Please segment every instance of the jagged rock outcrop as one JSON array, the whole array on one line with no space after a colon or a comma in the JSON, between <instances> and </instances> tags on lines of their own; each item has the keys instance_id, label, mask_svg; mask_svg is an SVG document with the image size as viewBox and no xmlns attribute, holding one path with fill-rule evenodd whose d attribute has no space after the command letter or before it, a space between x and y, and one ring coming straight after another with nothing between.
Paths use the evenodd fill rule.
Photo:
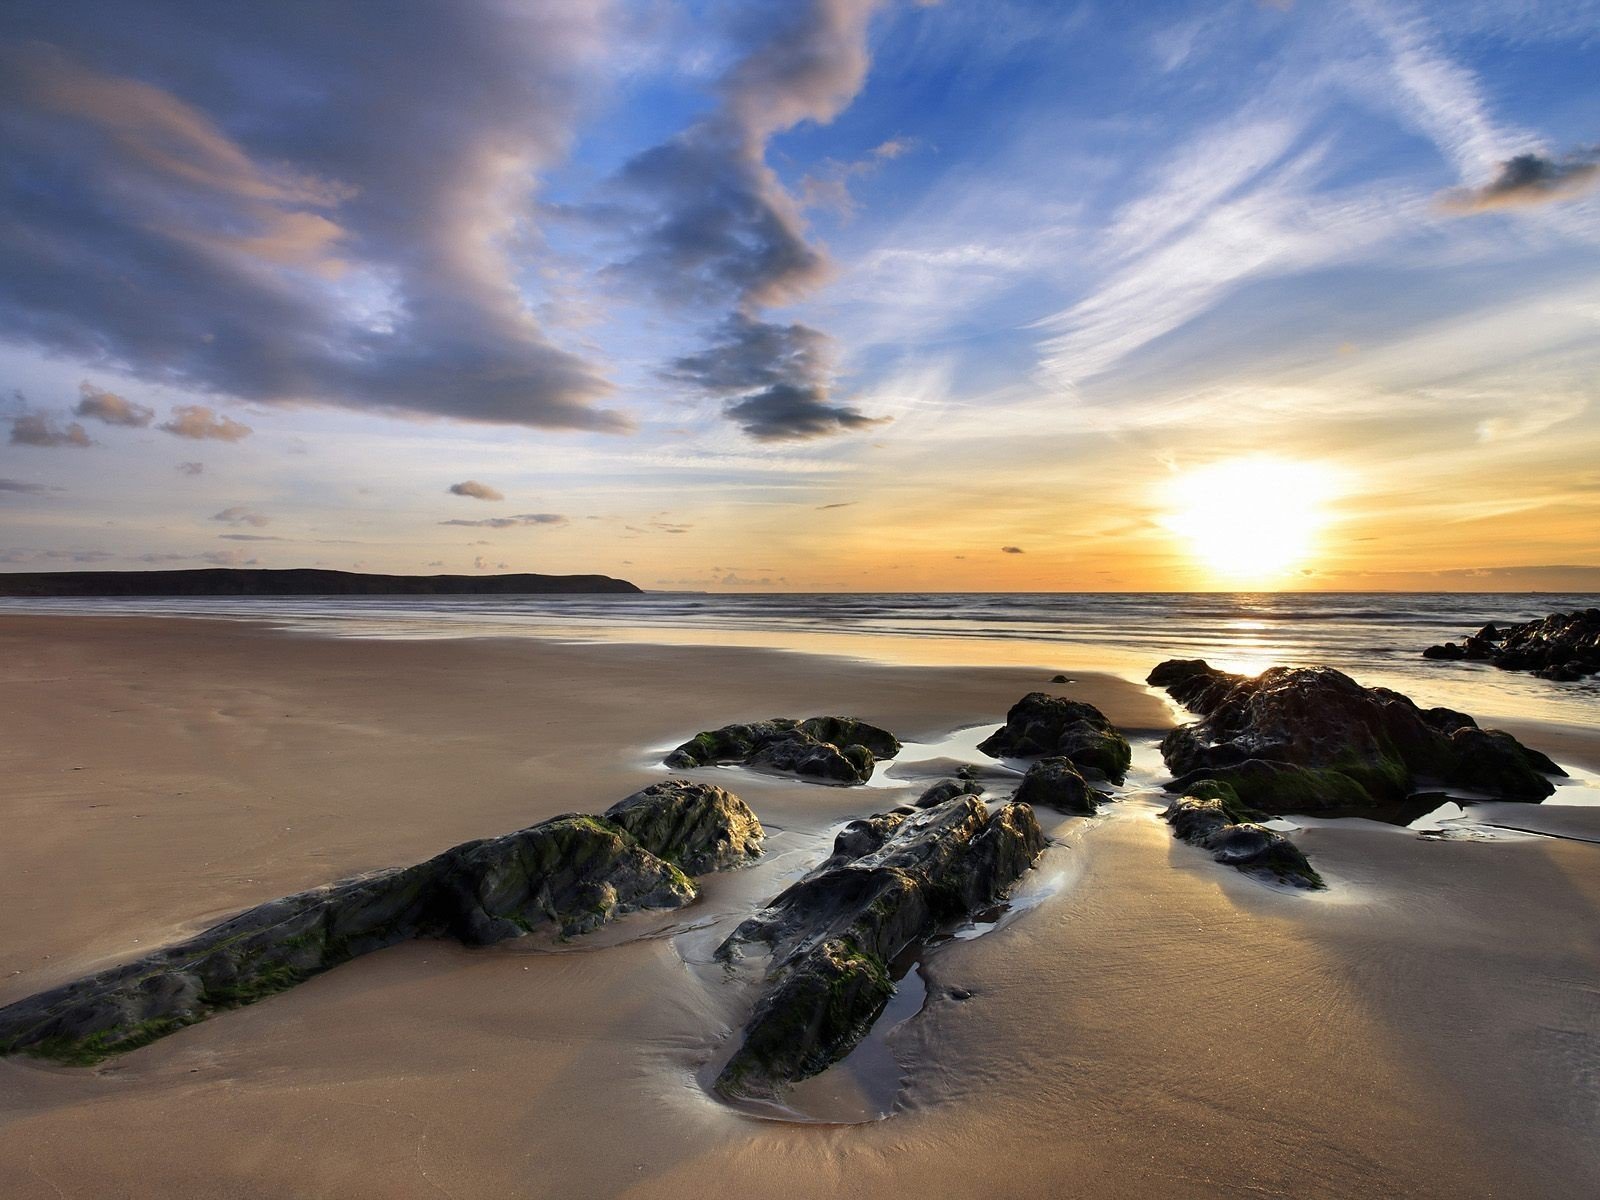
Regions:
<instances>
[{"instance_id":1,"label":"jagged rock outcrop","mask_svg":"<svg viewBox=\"0 0 1600 1200\"><path fill-rule=\"evenodd\" d=\"M1210 851L1217 862L1294 886L1316 889L1326 886L1300 849L1286 837L1258 823L1257 814L1248 809L1226 783L1204 782L1195 784L1192 792L1173 800L1162 815L1182 841Z\"/></svg>"},{"instance_id":2,"label":"jagged rock outcrop","mask_svg":"<svg viewBox=\"0 0 1600 1200\"><path fill-rule=\"evenodd\" d=\"M877 759L891 759L900 752L900 742L887 731L854 718L821 716L798 720L778 718L746 724L735 724L702 733L671 751L664 765L677 770L724 764L740 764L751 768L787 773L831 783L856 784L870 779Z\"/></svg>"},{"instance_id":3,"label":"jagged rock outcrop","mask_svg":"<svg viewBox=\"0 0 1600 1200\"><path fill-rule=\"evenodd\" d=\"M1093 815L1106 797L1094 789L1069 759L1060 757L1035 760L1025 775L1014 796L1015 800L1035 807L1043 806L1078 815Z\"/></svg>"},{"instance_id":4,"label":"jagged rock outcrop","mask_svg":"<svg viewBox=\"0 0 1600 1200\"><path fill-rule=\"evenodd\" d=\"M631 796L613 809L614 819L577 814L559 816L508 835L465 843L417 865L376 872L258 905L181 943L0 1009L0 1054L24 1053L81 1065L140 1046L221 1010L252 1003L364 954L417 937L450 937L469 945L486 945L546 927L565 936L580 935L629 912L680 907L697 897L697 888L672 858L697 871L742 860L756 851L762 831L747 806L721 789L675 782Z\"/></svg>"},{"instance_id":5,"label":"jagged rock outcrop","mask_svg":"<svg viewBox=\"0 0 1600 1200\"><path fill-rule=\"evenodd\" d=\"M1468 715L1441 708L1423 710L1403 694L1384 688L1367 688L1332 668L1272 668L1253 678L1214 670L1201 660L1174 660L1159 665L1148 678L1203 718L1170 732L1161 743L1162 756L1177 779L1167 789L1181 791L1206 778L1227 782L1247 806L1272 814L1313 813L1372 815L1392 808L1424 782L1480 791L1511 800L1539 801L1555 790L1548 776L1565 774L1554 762L1503 732L1480 729Z\"/></svg>"},{"instance_id":6,"label":"jagged rock outcrop","mask_svg":"<svg viewBox=\"0 0 1600 1200\"><path fill-rule=\"evenodd\" d=\"M1069 758L1080 771L1094 772L1120 784L1131 762L1131 747L1126 739L1094 705L1037 692L1026 695L1009 710L1005 725L977 746L989 756L1013 758L1056 757Z\"/></svg>"},{"instance_id":7,"label":"jagged rock outcrop","mask_svg":"<svg viewBox=\"0 0 1600 1200\"><path fill-rule=\"evenodd\" d=\"M691 876L740 865L760 856L764 832L758 818L742 800L719 786L676 779L654 783L607 809L605 818L623 828L643 847Z\"/></svg>"},{"instance_id":8,"label":"jagged rock outcrop","mask_svg":"<svg viewBox=\"0 0 1600 1200\"><path fill-rule=\"evenodd\" d=\"M1425 659L1487 661L1502 669L1534 672L1540 678L1569 683L1600 673L1600 609L1592 608L1568 613L1556 613L1532 622L1500 626L1488 624L1459 643L1449 642L1423 650Z\"/></svg>"},{"instance_id":9,"label":"jagged rock outcrop","mask_svg":"<svg viewBox=\"0 0 1600 1200\"><path fill-rule=\"evenodd\" d=\"M1011 802L990 813L975 797L962 795L928 808L881 814L849 824L838 836L831 856L740 926L717 950L718 957L733 964L755 953L769 953L762 987L741 1044L717 1078L715 1087L730 1098L777 1098L788 1085L818 1073L847 1054L867 1032L895 990L889 965L911 945L997 899L1038 857L1046 843L1030 808Z\"/></svg>"}]
</instances>

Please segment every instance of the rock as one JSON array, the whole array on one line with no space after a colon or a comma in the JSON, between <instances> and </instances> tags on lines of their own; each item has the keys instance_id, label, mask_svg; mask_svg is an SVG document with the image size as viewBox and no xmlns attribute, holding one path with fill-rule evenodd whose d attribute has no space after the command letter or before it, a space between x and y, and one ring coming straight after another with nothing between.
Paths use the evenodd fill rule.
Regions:
<instances>
[{"instance_id":1,"label":"rock","mask_svg":"<svg viewBox=\"0 0 1600 1200\"><path fill-rule=\"evenodd\" d=\"M580 935L631 911L678 908L696 898L697 888L670 857L692 865L746 858L761 840L760 827L743 803L717 788L692 796L675 780L659 791L646 789L613 809L664 855L655 854L618 821L579 814L562 815L506 836L464 843L420 864L373 873L258 905L185 941L0 1009L0 1054L25 1053L81 1066L135 1048L222 1010L255 1002L371 951L417 937L450 937L469 945L486 945L546 927L564 936Z\"/></svg>"},{"instance_id":2,"label":"rock","mask_svg":"<svg viewBox=\"0 0 1600 1200\"><path fill-rule=\"evenodd\" d=\"M1171 802L1163 815L1181 840L1212 852L1214 860L1245 872L1266 876L1294 886L1316 889L1326 886L1300 850L1290 840L1250 819L1250 812L1224 784L1197 786L1198 794L1185 795Z\"/></svg>"},{"instance_id":3,"label":"rock","mask_svg":"<svg viewBox=\"0 0 1600 1200\"><path fill-rule=\"evenodd\" d=\"M756 953L769 953L762 986L740 1046L717 1078L716 1088L729 1097L776 1098L791 1083L817 1074L847 1054L867 1032L895 990L888 964L913 944L995 900L1042 852L1045 840L1028 806L1009 802L990 815L974 796L958 796L934 807L907 814L881 814L849 824L838 836L831 856L737 928L716 952L720 959L734 964Z\"/></svg>"},{"instance_id":4,"label":"rock","mask_svg":"<svg viewBox=\"0 0 1600 1200\"><path fill-rule=\"evenodd\" d=\"M1057 684L1065 684L1071 682L1070 678L1064 674L1057 674L1051 677L1050 682Z\"/></svg>"},{"instance_id":5,"label":"rock","mask_svg":"<svg viewBox=\"0 0 1600 1200\"><path fill-rule=\"evenodd\" d=\"M1094 771L1115 782L1122 782L1131 761L1131 749L1127 740L1096 707L1090 704L1035 692L1026 696L1010 708L1005 725L978 745L980 750L994 757L1022 758L1037 757L1066 757L1080 770Z\"/></svg>"},{"instance_id":6,"label":"rock","mask_svg":"<svg viewBox=\"0 0 1600 1200\"><path fill-rule=\"evenodd\" d=\"M1061 756L1036 760L1025 775L1014 797L1016 801L1036 807L1043 806L1078 815L1093 815L1103 797L1091 787L1069 759Z\"/></svg>"},{"instance_id":7,"label":"rock","mask_svg":"<svg viewBox=\"0 0 1600 1200\"><path fill-rule=\"evenodd\" d=\"M605 818L626 830L641 846L689 874L696 875L743 864L759 856L764 832L754 813L740 798L715 785L676 779L655 783L617 803L605 812Z\"/></svg>"},{"instance_id":8,"label":"rock","mask_svg":"<svg viewBox=\"0 0 1600 1200\"><path fill-rule=\"evenodd\" d=\"M952 778L940 781L927 788L914 803L914 807L919 809L932 807L962 795L981 795L984 790L983 786L975 780Z\"/></svg>"},{"instance_id":9,"label":"rock","mask_svg":"<svg viewBox=\"0 0 1600 1200\"><path fill-rule=\"evenodd\" d=\"M1489 623L1465 639L1461 647L1452 642L1426 648L1422 656L1428 659L1489 661L1501 669L1529 671L1544 679L1561 682L1574 682L1600 672L1600 609L1593 608L1566 613L1555 613L1531 622L1501 626Z\"/></svg>"},{"instance_id":10,"label":"rock","mask_svg":"<svg viewBox=\"0 0 1600 1200\"><path fill-rule=\"evenodd\" d=\"M682 769L732 763L843 784L863 783L871 777L876 758L893 758L901 748L897 739L887 731L854 718L814 717L801 721L781 717L748 724L736 724L701 733L671 752L664 761L669 768Z\"/></svg>"},{"instance_id":11,"label":"rock","mask_svg":"<svg viewBox=\"0 0 1600 1200\"><path fill-rule=\"evenodd\" d=\"M1470 716L1447 709L1420 710L1408 697L1385 688L1366 688L1331 668L1272 668L1253 678L1213 670L1199 659L1162 663L1149 678L1203 718L1170 732L1161 742L1162 755L1177 779L1167 789L1180 791L1203 778L1228 782L1248 806L1270 813L1319 813L1368 816L1392 810L1428 779L1516 800L1540 800L1555 790L1546 775L1563 773L1553 762L1502 732L1480 730Z\"/></svg>"}]
</instances>

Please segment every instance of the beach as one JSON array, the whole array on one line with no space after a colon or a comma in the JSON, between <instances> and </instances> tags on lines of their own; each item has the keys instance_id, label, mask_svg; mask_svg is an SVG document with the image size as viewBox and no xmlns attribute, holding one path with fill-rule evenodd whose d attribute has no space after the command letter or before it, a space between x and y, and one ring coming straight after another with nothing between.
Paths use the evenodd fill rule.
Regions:
<instances>
[{"instance_id":1,"label":"beach","mask_svg":"<svg viewBox=\"0 0 1600 1200\"><path fill-rule=\"evenodd\" d=\"M914 781L841 789L720 770L769 830L762 864L702 878L703 898L682 912L635 915L570 943L535 935L481 950L423 940L368 955L283 993L87 1069L0 1060L0 1192L9 1197L854 1196L1571 1196L1600 1188L1600 807L1493 805L1490 819L1537 832L1446 838L1362 820L1302 820L1296 838L1331 885L1325 893L1295 894L1228 870L1170 836L1157 796L1137 787L1094 819L1040 813L1053 843L1023 886L1030 902L993 931L924 954L925 1006L886 1035L900 1078L889 1117L852 1123L761 1120L711 1098L696 1077L740 1020L703 957L707 942L822 857L838 823L914 796ZM1097 704L1144 754L1176 717L1163 696L1122 676L1075 670L1075 662L931 665L773 648L499 636L422 639L320 636L247 620L9 615L0 618L6 864L0 879L0 1003L9 1003L186 935L248 905L574 811L595 812L666 774L661 754L698 730L764 716L848 712L925 744L972 725L997 726L1018 697L1041 688ZM1600 736L1572 722L1546 728L1524 715L1516 733L1568 765L1600 761Z\"/></svg>"}]
</instances>

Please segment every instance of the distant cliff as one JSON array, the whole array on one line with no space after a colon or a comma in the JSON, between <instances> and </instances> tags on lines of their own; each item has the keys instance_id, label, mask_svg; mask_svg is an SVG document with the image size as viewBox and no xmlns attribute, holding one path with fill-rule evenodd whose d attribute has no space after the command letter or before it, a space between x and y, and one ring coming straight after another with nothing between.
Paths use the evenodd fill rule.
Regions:
<instances>
[{"instance_id":1,"label":"distant cliff","mask_svg":"<svg viewBox=\"0 0 1600 1200\"><path fill-rule=\"evenodd\" d=\"M0 573L0 596L123 597L355 595L485 595L638 593L642 590L630 582L601 575L542 575L538 574L397 576L314 569L196 569L163 571L91 571Z\"/></svg>"}]
</instances>

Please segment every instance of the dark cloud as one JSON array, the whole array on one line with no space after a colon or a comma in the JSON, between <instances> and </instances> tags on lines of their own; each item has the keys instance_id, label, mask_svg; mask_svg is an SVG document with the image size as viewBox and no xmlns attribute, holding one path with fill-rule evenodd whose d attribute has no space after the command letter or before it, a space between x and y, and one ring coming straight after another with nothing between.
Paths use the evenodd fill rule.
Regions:
<instances>
[{"instance_id":1,"label":"dark cloud","mask_svg":"<svg viewBox=\"0 0 1600 1200\"><path fill-rule=\"evenodd\" d=\"M529 196L540 172L564 155L574 125L597 86L607 5L479 2L330 5L314 0L148 0L135 6L88 0L11 0L0 66L0 336L47 352L126 371L147 380L250 401L320 404L546 428L622 431L630 422L595 404L612 389L589 362L551 342L534 319L520 287L531 238Z\"/></svg>"},{"instance_id":2,"label":"dark cloud","mask_svg":"<svg viewBox=\"0 0 1600 1200\"><path fill-rule=\"evenodd\" d=\"M218 535L219 539L246 542L275 542L288 540L281 537L270 535L236 534L228 534Z\"/></svg>"},{"instance_id":3,"label":"dark cloud","mask_svg":"<svg viewBox=\"0 0 1600 1200\"><path fill-rule=\"evenodd\" d=\"M868 417L852 406L829 403L833 360L833 344L825 333L803 324L769 324L736 311L724 320L713 343L703 351L676 359L663 374L670 380L688 385L709 395L739 397L724 410L748 434L760 440L802 440L880 424L884 419Z\"/></svg>"},{"instance_id":4,"label":"dark cloud","mask_svg":"<svg viewBox=\"0 0 1600 1200\"><path fill-rule=\"evenodd\" d=\"M213 515L211 520L237 525L249 525L255 527L265 526L270 523L270 518L243 506L232 506Z\"/></svg>"},{"instance_id":5,"label":"dark cloud","mask_svg":"<svg viewBox=\"0 0 1600 1200\"><path fill-rule=\"evenodd\" d=\"M204 473L204 462L180 462L176 469L179 473L190 476L198 476Z\"/></svg>"},{"instance_id":6,"label":"dark cloud","mask_svg":"<svg viewBox=\"0 0 1600 1200\"><path fill-rule=\"evenodd\" d=\"M1474 212L1545 203L1578 195L1600 180L1600 147L1592 147L1556 160L1533 152L1518 155L1502 163L1496 177L1481 188L1459 190L1449 193L1444 200L1447 207L1459 212Z\"/></svg>"},{"instance_id":7,"label":"dark cloud","mask_svg":"<svg viewBox=\"0 0 1600 1200\"><path fill-rule=\"evenodd\" d=\"M253 432L252 427L245 425L202 405L175 406L168 421L162 423L157 428L177 436L198 440L217 440L231 442L242 440Z\"/></svg>"},{"instance_id":8,"label":"dark cloud","mask_svg":"<svg viewBox=\"0 0 1600 1200\"><path fill-rule=\"evenodd\" d=\"M6 478L0 478L0 493L9 493L31 495L45 494L54 490L45 486Z\"/></svg>"},{"instance_id":9,"label":"dark cloud","mask_svg":"<svg viewBox=\"0 0 1600 1200\"><path fill-rule=\"evenodd\" d=\"M853 506L859 502L838 502L825 504L816 506L816 511L824 511L844 508Z\"/></svg>"},{"instance_id":10,"label":"dark cloud","mask_svg":"<svg viewBox=\"0 0 1600 1200\"><path fill-rule=\"evenodd\" d=\"M56 418L44 413L23 413L13 419L9 439L11 444L45 448L64 447L85 448L93 444L82 424L75 422L63 424Z\"/></svg>"},{"instance_id":11,"label":"dark cloud","mask_svg":"<svg viewBox=\"0 0 1600 1200\"><path fill-rule=\"evenodd\" d=\"M488 485L471 479L451 485L447 490L450 494L487 501L500 501L504 499L503 493Z\"/></svg>"},{"instance_id":12,"label":"dark cloud","mask_svg":"<svg viewBox=\"0 0 1600 1200\"><path fill-rule=\"evenodd\" d=\"M869 418L854 408L829 404L825 390L817 387L779 384L728 406L725 414L737 423L744 432L761 441L803 440L883 424L884 418Z\"/></svg>"},{"instance_id":13,"label":"dark cloud","mask_svg":"<svg viewBox=\"0 0 1600 1200\"><path fill-rule=\"evenodd\" d=\"M453 519L440 522L441 525L501 529L522 526L549 526L566 524L568 519L565 515L549 513L532 513L513 516L470 520L466 519Z\"/></svg>"},{"instance_id":14,"label":"dark cloud","mask_svg":"<svg viewBox=\"0 0 1600 1200\"><path fill-rule=\"evenodd\" d=\"M828 404L832 356L825 333L803 326L766 324L755 317L762 308L794 302L828 279L832 270L824 252L808 240L802 208L765 161L769 138L806 121L827 123L848 105L862 85L868 68L866 24L882 0L804 0L763 5L746 14L734 34L744 49L718 82L719 106L668 141L643 152L625 165L617 181L622 194L640 198L649 206L635 225L636 252L616 268L670 304L720 304L733 309L707 350L675 361L666 374L714 395L742 397L725 411L751 435L766 440L816 437L872 423L852 408Z\"/></svg>"},{"instance_id":15,"label":"dark cloud","mask_svg":"<svg viewBox=\"0 0 1600 1200\"><path fill-rule=\"evenodd\" d=\"M132 427L147 427L153 420L156 412L152 409L130 401L119 395L99 388L85 380L79 387L80 399L74 410L74 415L112 425Z\"/></svg>"},{"instance_id":16,"label":"dark cloud","mask_svg":"<svg viewBox=\"0 0 1600 1200\"><path fill-rule=\"evenodd\" d=\"M1021 548L1016 546L1005 546L1001 548L1001 552L1007 554L1019 555L1026 552Z\"/></svg>"}]
</instances>

